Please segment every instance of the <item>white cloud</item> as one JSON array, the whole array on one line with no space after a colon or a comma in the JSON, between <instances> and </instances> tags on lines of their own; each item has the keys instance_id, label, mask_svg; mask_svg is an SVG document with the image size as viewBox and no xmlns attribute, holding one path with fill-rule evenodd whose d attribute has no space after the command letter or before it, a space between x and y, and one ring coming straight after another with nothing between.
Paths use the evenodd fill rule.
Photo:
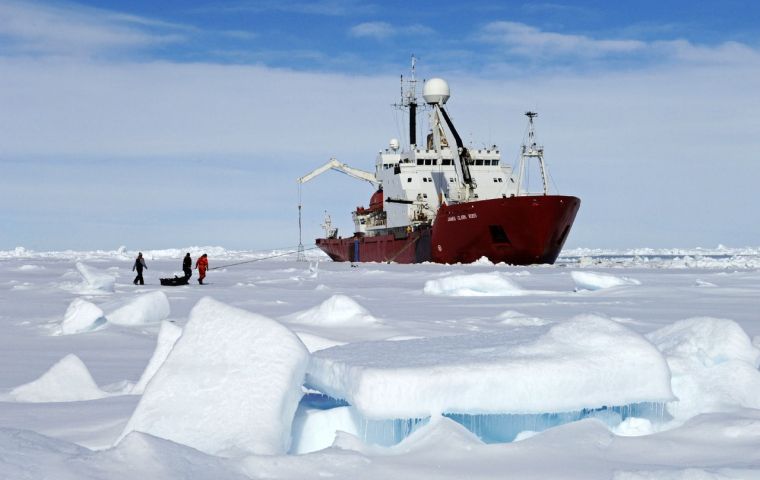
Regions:
<instances>
[{"instance_id":1,"label":"white cloud","mask_svg":"<svg viewBox=\"0 0 760 480\"><path fill-rule=\"evenodd\" d=\"M421 24L414 24L403 26L394 26L386 22L375 21L377 22L367 22L361 23L350 28L349 34L354 37L362 37L373 38L379 40L385 39L395 35L428 35L434 33L434 29Z\"/></svg>"},{"instance_id":2,"label":"white cloud","mask_svg":"<svg viewBox=\"0 0 760 480\"><path fill-rule=\"evenodd\" d=\"M727 42L712 46L695 44L684 39L645 41L625 39L596 39L586 36L543 31L535 27L516 22L500 21L486 24L476 38L480 41L496 45L505 53L547 60L558 58L591 59L612 56L616 58L642 58L678 61L688 63L704 63L723 64L731 62L742 63L749 61L757 61L760 57L757 51L743 44L736 42ZM648 30L653 31L651 25Z\"/></svg>"},{"instance_id":3,"label":"white cloud","mask_svg":"<svg viewBox=\"0 0 760 480\"><path fill-rule=\"evenodd\" d=\"M142 48L153 45L180 41L184 38L180 32L185 28L166 22L162 22L132 15L116 14L108 11L71 5L55 6L11 1L0 3L0 52L15 54L34 54L76 56L89 55L120 49ZM152 33L152 29L162 30Z\"/></svg>"},{"instance_id":4,"label":"white cloud","mask_svg":"<svg viewBox=\"0 0 760 480\"><path fill-rule=\"evenodd\" d=\"M351 27L349 34L355 37L368 37L378 39L384 39L392 36L395 32L395 28L387 22L365 22Z\"/></svg>"},{"instance_id":5,"label":"white cloud","mask_svg":"<svg viewBox=\"0 0 760 480\"><path fill-rule=\"evenodd\" d=\"M487 24L477 38L483 42L497 44L506 48L509 52L522 55L571 55L583 57L594 57L616 53L628 53L637 51L645 48L646 43L636 40L597 40L581 35L573 35L542 31L535 27L520 23L505 21L500 21Z\"/></svg>"}]
</instances>

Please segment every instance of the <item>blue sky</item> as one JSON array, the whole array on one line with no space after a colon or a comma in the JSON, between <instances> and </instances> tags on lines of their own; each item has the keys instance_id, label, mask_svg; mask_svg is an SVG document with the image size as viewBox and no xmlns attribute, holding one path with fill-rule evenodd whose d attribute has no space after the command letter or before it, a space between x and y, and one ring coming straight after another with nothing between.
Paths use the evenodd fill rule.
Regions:
<instances>
[{"instance_id":1,"label":"blue sky","mask_svg":"<svg viewBox=\"0 0 760 480\"><path fill-rule=\"evenodd\" d=\"M398 74L407 74L410 54L417 55L420 77L444 76L452 86L450 113L471 142L500 143L504 152L517 152L524 128L522 111L535 108L541 112L538 129L559 192L581 196L583 204L568 247L759 246L760 224L746 216L760 205L754 182L760 172L760 92L759 10L755 2L371 2L338 0L317 2L247 1L18 2L0 0L0 164L4 172L0 194L0 250L22 246L33 249L156 248L190 245L219 245L235 248L273 248L297 244L295 179L334 156L356 167L372 170L375 152L395 136L404 139L403 123L389 106L398 99ZM333 173L303 188L305 242L319 234L322 214L327 209L344 233L350 233L350 209L368 201L368 187Z\"/></svg>"}]
</instances>

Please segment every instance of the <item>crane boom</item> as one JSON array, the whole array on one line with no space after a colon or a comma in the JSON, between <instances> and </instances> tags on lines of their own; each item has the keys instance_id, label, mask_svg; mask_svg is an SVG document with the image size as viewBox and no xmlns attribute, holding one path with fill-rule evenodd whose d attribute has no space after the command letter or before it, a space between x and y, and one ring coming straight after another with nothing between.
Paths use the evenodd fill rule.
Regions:
<instances>
[{"instance_id":1,"label":"crane boom","mask_svg":"<svg viewBox=\"0 0 760 480\"><path fill-rule=\"evenodd\" d=\"M331 158L328 162L309 173L301 177L296 181L301 184L302 184L331 169L339 171L355 178L369 182L374 186L378 186L380 183L373 174L356 168L350 167L334 158Z\"/></svg>"}]
</instances>

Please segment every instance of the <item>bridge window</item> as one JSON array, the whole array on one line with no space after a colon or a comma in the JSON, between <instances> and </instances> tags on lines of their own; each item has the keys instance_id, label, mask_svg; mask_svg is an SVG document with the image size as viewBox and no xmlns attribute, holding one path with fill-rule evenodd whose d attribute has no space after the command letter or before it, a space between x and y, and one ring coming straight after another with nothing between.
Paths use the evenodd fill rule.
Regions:
<instances>
[{"instance_id":1,"label":"bridge window","mask_svg":"<svg viewBox=\"0 0 760 480\"><path fill-rule=\"evenodd\" d=\"M407 180L408 183L411 183L412 182L412 178L410 177L408 177Z\"/></svg>"},{"instance_id":2,"label":"bridge window","mask_svg":"<svg viewBox=\"0 0 760 480\"><path fill-rule=\"evenodd\" d=\"M475 160L475 165L480 166L484 165L483 164L483 160L479 159L477 160Z\"/></svg>"},{"instance_id":3,"label":"bridge window","mask_svg":"<svg viewBox=\"0 0 760 480\"><path fill-rule=\"evenodd\" d=\"M432 160L430 159L425 159L425 165L430 165L432 164Z\"/></svg>"},{"instance_id":4,"label":"bridge window","mask_svg":"<svg viewBox=\"0 0 760 480\"><path fill-rule=\"evenodd\" d=\"M418 166L420 166L424 164L424 160L418 158L416 163L417 163Z\"/></svg>"}]
</instances>

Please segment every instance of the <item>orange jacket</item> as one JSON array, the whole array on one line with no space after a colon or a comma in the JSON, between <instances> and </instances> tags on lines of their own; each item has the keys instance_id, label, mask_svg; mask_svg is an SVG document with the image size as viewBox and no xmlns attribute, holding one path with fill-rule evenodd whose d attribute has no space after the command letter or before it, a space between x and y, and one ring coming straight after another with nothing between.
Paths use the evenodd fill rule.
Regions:
<instances>
[{"instance_id":1,"label":"orange jacket","mask_svg":"<svg viewBox=\"0 0 760 480\"><path fill-rule=\"evenodd\" d=\"M196 268L201 272L205 272L208 268L208 261L207 257L199 257L196 262L195 268Z\"/></svg>"}]
</instances>

